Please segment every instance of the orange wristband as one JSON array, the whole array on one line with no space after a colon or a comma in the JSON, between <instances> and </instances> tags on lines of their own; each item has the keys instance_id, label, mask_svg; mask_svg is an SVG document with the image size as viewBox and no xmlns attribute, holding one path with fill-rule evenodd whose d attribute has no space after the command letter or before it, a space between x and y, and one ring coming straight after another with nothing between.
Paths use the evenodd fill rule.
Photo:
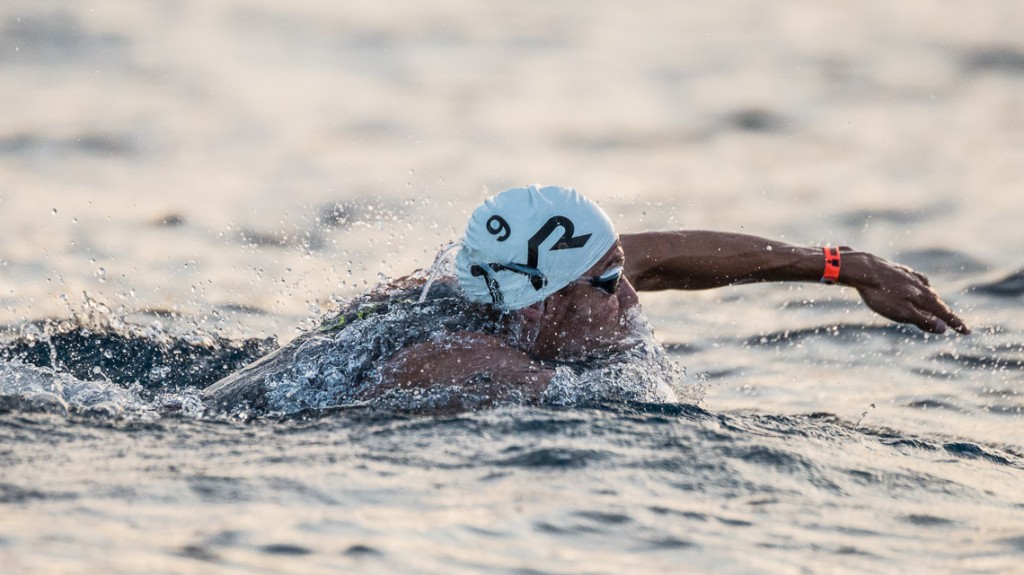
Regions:
<instances>
[{"instance_id":1,"label":"orange wristband","mask_svg":"<svg viewBox=\"0 0 1024 575\"><path fill-rule=\"evenodd\" d=\"M820 281L824 284L831 285L838 283L840 272L841 258L839 249L832 247L825 247L823 250L825 258L825 265L823 275Z\"/></svg>"}]
</instances>

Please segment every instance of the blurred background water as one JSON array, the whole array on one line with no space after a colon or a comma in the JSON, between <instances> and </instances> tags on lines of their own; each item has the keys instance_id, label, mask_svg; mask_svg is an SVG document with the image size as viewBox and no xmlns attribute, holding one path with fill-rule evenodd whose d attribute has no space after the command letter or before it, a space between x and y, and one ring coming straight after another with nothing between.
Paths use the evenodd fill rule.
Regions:
<instances>
[{"instance_id":1,"label":"blurred background water","mask_svg":"<svg viewBox=\"0 0 1024 575\"><path fill-rule=\"evenodd\" d=\"M287 341L340 300L429 263L440 246L459 236L470 210L490 192L534 182L574 186L603 205L622 231L688 228L742 231L802 244L846 244L918 267L977 331L970 338L936 337L886 326L846 290L816 286L747 286L709 292L643 295L643 304L659 336L701 392L698 409L639 406L572 411L510 410L448 418L394 418L362 413L245 426L178 418L71 418L12 407L0 415L0 571L15 573L170 572L318 572L342 569L382 572L1014 572L1023 556L1024 333L1020 212L1024 179L1024 5L1017 1L816 3L727 1L704 5L669 2L365 2L194 0L69 2L6 0L0 8L0 321L14 339L38 329L34 321L90 311L152 329L154 342L171 331ZM7 370L4 377L58 377Z\"/></svg>"}]
</instances>

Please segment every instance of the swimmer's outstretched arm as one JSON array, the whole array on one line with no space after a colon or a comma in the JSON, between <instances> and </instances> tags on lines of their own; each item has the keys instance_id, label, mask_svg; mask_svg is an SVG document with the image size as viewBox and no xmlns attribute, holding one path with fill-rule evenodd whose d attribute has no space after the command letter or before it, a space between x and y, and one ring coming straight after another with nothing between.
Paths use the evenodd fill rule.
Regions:
<instances>
[{"instance_id":1,"label":"swimmer's outstretched arm","mask_svg":"<svg viewBox=\"0 0 1024 575\"><path fill-rule=\"evenodd\" d=\"M673 289L698 290L745 283L794 281L819 282L824 269L824 256L821 248L806 248L743 234L706 231L625 233L619 237L625 253L625 275L638 292ZM897 322L912 324L927 332L942 333L949 327L962 334L970 334L970 329L941 299L922 274L869 253L841 246L842 260L839 283L856 289L868 307L883 316Z\"/></svg>"}]
</instances>

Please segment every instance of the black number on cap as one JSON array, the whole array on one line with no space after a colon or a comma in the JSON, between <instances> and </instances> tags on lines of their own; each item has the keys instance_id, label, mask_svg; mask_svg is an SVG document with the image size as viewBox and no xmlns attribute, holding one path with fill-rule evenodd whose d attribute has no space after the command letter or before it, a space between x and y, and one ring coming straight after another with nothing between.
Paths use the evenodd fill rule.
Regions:
<instances>
[{"instance_id":1,"label":"black number on cap","mask_svg":"<svg viewBox=\"0 0 1024 575\"><path fill-rule=\"evenodd\" d=\"M502 242L509 238L511 231L509 224L500 215L492 215L486 223L486 228L489 233L493 235L498 235L497 241Z\"/></svg>"}]
</instances>

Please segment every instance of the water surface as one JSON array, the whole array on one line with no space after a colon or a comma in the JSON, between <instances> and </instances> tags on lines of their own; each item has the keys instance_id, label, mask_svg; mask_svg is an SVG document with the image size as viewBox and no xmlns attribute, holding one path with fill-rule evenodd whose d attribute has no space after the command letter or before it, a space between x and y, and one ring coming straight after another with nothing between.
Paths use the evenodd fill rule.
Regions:
<instances>
[{"instance_id":1,"label":"water surface","mask_svg":"<svg viewBox=\"0 0 1024 575\"><path fill-rule=\"evenodd\" d=\"M1024 348L1019 217L1024 169L1024 7L1017 1L866 3L854 6L736 0L692 7L659 0L581 6L574 2L292 3L176 0L152 3L10 0L0 8L0 325L5 327L0 385L0 571L16 573L248 572L745 573L1013 573L1024 556L1024 420ZM487 193L534 182L574 186L603 205L621 231L686 228L743 231L807 245L850 245L918 267L976 330L971 337L933 336L887 324L863 308L852 291L818 286L751 286L684 294L644 294L642 304L670 358L686 369L690 392L680 404L609 402L424 416L351 407L246 419L204 415L196 390L297 335L382 279L427 266Z\"/></svg>"}]
</instances>

